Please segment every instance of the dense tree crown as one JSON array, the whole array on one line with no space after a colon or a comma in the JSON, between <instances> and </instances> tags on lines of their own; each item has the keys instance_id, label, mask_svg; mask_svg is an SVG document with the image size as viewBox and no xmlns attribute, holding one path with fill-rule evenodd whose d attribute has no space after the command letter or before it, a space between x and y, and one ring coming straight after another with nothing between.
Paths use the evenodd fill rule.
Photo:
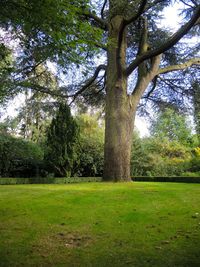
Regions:
<instances>
[{"instance_id":1,"label":"dense tree crown","mask_svg":"<svg viewBox=\"0 0 200 267\"><path fill-rule=\"evenodd\" d=\"M104 157L104 180L125 181L130 181L130 165L132 134L136 111L140 103L147 111L152 100L155 106L165 103L184 104L180 95L183 91L181 84L184 79L179 77L174 77L171 73L176 73L186 75L185 69L197 67L200 63L199 54L199 44L192 45L192 42L186 45L179 40L192 36L198 32L199 26L200 6L198 0L181 1L137 0L133 1L125 0L85 1L80 0L72 1L56 0L33 1L25 0L3 0L3 8L0 12L0 22L3 27L7 27L19 41L22 53L18 54L17 62L18 70L15 74L15 89L32 88L41 92L50 93L55 96L61 96L67 98L72 102L77 99L81 100L93 98L102 93L105 98L105 134ZM61 77L69 71L71 77L73 73L77 75L72 84L66 81L59 91L54 91L46 84L40 84L34 78L35 65L46 64L47 60L57 64L58 75ZM181 27L173 34L161 26L159 20L164 8L175 2L183 5L183 18ZM97 65L97 58L102 59L104 64Z\"/></svg>"}]
</instances>

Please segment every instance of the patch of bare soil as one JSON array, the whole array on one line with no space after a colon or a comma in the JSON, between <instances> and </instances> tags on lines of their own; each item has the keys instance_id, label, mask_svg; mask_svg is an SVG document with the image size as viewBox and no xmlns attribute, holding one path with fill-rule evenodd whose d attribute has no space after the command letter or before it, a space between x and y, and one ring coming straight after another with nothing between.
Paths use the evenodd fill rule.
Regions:
<instances>
[{"instance_id":1,"label":"patch of bare soil","mask_svg":"<svg viewBox=\"0 0 200 267\"><path fill-rule=\"evenodd\" d=\"M82 235L79 233L58 233L58 235L57 235L62 241L65 245L65 247L70 248L85 247L89 245L92 241L91 237L90 237L86 235Z\"/></svg>"}]
</instances>

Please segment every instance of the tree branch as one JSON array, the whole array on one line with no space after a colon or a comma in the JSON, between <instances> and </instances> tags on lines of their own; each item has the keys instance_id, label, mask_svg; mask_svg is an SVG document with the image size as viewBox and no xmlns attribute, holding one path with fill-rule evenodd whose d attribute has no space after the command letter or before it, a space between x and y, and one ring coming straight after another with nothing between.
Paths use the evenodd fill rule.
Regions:
<instances>
[{"instance_id":1,"label":"tree branch","mask_svg":"<svg viewBox=\"0 0 200 267\"><path fill-rule=\"evenodd\" d=\"M104 19L104 13L103 15L105 7L107 3L107 0L105 0L101 10L101 18Z\"/></svg>"},{"instance_id":2,"label":"tree branch","mask_svg":"<svg viewBox=\"0 0 200 267\"><path fill-rule=\"evenodd\" d=\"M186 1L185 0L181 0L182 3L187 6L191 8L195 7L190 4L186 3ZM195 6L199 5L195 2L197 1L191 0L191 1Z\"/></svg>"},{"instance_id":3,"label":"tree branch","mask_svg":"<svg viewBox=\"0 0 200 267\"><path fill-rule=\"evenodd\" d=\"M187 3L183 0L181 0L182 3L190 8L193 8L193 6Z\"/></svg>"},{"instance_id":4,"label":"tree branch","mask_svg":"<svg viewBox=\"0 0 200 267\"><path fill-rule=\"evenodd\" d=\"M193 65L200 65L200 58L194 58L192 59L191 59L187 61L184 63L179 64L175 65L168 66L164 68L159 69L158 71L158 75L161 74L162 74L174 71L183 70L192 66Z\"/></svg>"},{"instance_id":5,"label":"tree branch","mask_svg":"<svg viewBox=\"0 0 200 267\"><path fill-rule=\"evenodd\" d=\"M118 48L119 52L121 48L122 38L123 40L123 34L126 27L128 25L135 21L142 15L145 10L145 7L147 3L147 0L142 0L141 4L137 13L132 16L131 18L127 19L124 20L119 31Z\"/></svg>"},{"instance_id":6,"label":"tree branch","mask_svg":"<svg viewBox=\"0 0 200 267\"><path fill-rule=\"evenodd\" d=\"M79 95L85 91L96 79L97 78L99 73L101 70L105 70L106 72L106 65L102 65L104 64L100 65L96 68L96 69L93 76L86 81L86 82L81 89L76 92L75 94L68 96L69 97L73 97L73 98L70 104L71 105L77 97Z\"/></svg>"},{"instance_id":7,"label":"tree branch","mask_svg":"<svg viewBox=\"0 0 200 267\"><path fill-rule=\"evenodd\" d=\"M159 47L153 50L151 50L138 56L128 67L126 71L127 76L129 76L143 61L154 57L166 51L176 44L184 35L188 33L189 30L193 27L200 17L200 4L195 10L193 15L189 21L184 25L174 34L162 45Z\"/></svg>"},{"instance_id":8,"label":"tree branch","mask_svg":"<svg viewBox=\"0 0 200 267\"><path fill-rule=\"evenodd\" d=\"M101 29L106 30L108 30L108 26L107 22L103 19L99 17L93 13L89 12L84 12L83 15L87 18L93 19L96 23L97 21L97 23Z\"/></svg>"},{"instance_id":9,"label":"tree branch","mask_svg":"<svg viewBox=\"0 0 200 267\"><path fill-rule=\"evenodd\" d=\"M154 91L157 85L157 80L158 76L154 76L156 77L152 80L153 84L152 88L150 90L147 94L147 95L143 97L143 99L146 98L147 100Z\"/></svg>"},{"instance_id":10,"label":"tree branch","mask_svg":"<svg viewBox=\"0 0 200 267\"><path fill-rule=\"evenodd\" d=\"M25 88L30 88L36 91L43 93L48 94L55 97L68 98L73 98L73 99L70 104L75 100L77 96L84 92L95 80L98 76L99 72L102 70L106 70L106 66L104 65L99 65L96 69L94 75L86 81L86 82L80 90L73 94L66 94L60 93L57 91L56 90L52 91L50 88L33 83L27 80L26 81L18 82L17 81L16 86L19 86Z\"/></svg>"},{"instance_id":11,"label":"tree branch","mask_svg":"<svg viewBox=\"0 0 200 267\"><path fill-rule=\"evenodd\" d=\"M28 89L26 88L30 88L38 92L39 92L50 95L54 97L68 98L71 96L63 94L62 94L58 92L54 91L56 90L52 91L50 88L43 86L27 81L24 81L16 83L16 86L18 86Z\"/></svg>"},{"instance_id":12,"label":"tree branch","mask_svg":"<svg viewBox=\"0 0 200 267\"><path fill-rule=\"evenodd\" d=\"M142 1L138 10L138 12L128 19L124 21L124 28L128 25L135 21L142 15L145 10L145 7L148 1L146 0L142 0Z\"/></svg>"},{"instance_id":13,"label":"tree branch","mask_svg":"<svg viewBox=\"0 0 200 267\"><path fill-rule=\"evenodd\" d=\"M128 25L135 21L146 11L150 9L150 8L163 1L164 0L157 0L153 3L152 4L147 6L147 2L148 2L147 0L143 0L141 3L141 4L137 13L130 18L126 20L124 20L119 32L119 36L118 45L119 51L120 51L122 40L123 33L127 25Z\"/></svg>"},{"instance_id":14,"label":"tree branch","mask_svg":"<svg viewBox=\"0 0 200 267\"><path fill-rule=\"evenodd\" d=\"M139 101L141 97L151 81L156 77L158 72L159 66L161 59L161 55L159 55L154 58L153 58L151 67L149 71L141 77L139 78L135 88L132 94L133 97L137 97L135 98Z\"/></svg>"},{"instance_id":15,"label":"tree branch","mask_svg":"<svg viewBox=\"0 0 200 267\"><path fill-rule=\"evenodd\" d=\"M164 79L163 77L159 76L158 75L159 80L169 87L172 90L176 93L181 95L184 96L187 94L185 93L186 91L184 87L185 86L178 85L172 82L174 81L170 79Z\"/></svg>"},{"instance_id":16,"label":"tree branch","mask_svg":"<svg viewBox=\"0 0 200 267\"><path fill-rule=\"evenodd\" d=\"M94 43L95 47L103 49L105 51L107 51L108 50L106 45L102 44L95 43L95 45Z\"/></svg>"}]
</instances>

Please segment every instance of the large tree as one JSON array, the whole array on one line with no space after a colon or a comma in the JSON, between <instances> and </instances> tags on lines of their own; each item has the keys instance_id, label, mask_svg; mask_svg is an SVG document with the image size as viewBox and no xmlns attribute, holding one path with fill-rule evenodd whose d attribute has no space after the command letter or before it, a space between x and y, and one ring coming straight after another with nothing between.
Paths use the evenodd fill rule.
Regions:
<instances>
[{"instance_id":1,"label":"large tree","mask_svg":"<svg viewBox=\"0 0 200 267\"><path fill-rule=\"evenodd\" d=\"M130 181L130 157L132 136L136 111L141 99L145 95L150 96L157 84L158 77L162 77L166 74L200 64L200 57L193 57L199 53L197 47L189 53L176 56L179 41L195 28L199 27L200 11L199 1L193 0L185 1L181 0L174 2L183 3L187 14L187 21L183 23L179 30L173 34L166 32L159 23L158 17L163 8L173 2L169 0L164 1L156 0L122 0L84 1L80 0L72 1L59 0L55 1L49 0L39 1L19 0L4 0L4 13L0 14L0 18L4 24L12 23L14 29L21 41L21 45L25 51L22 55L21 65L25 66L26 73L31 71L33 65L49 60L55 62L64 69L81 65L82 77L86 80L68 87L68 92L61 90L62 97L69 97L73 100L81 94L89 90L105 90L105 138L104 161L104 180L125 181ZM94 59L98 54L104 58L105 63L95 67ZM49 89L42 86L34 86L34 89L49 93ZM12 17L8 11L10 6L15 11ZM29 82L29 87L35 84ZM151 83L153 87L149 90ZM93 70L93 75L89 76Z\"/></svg>"}]
</instances>

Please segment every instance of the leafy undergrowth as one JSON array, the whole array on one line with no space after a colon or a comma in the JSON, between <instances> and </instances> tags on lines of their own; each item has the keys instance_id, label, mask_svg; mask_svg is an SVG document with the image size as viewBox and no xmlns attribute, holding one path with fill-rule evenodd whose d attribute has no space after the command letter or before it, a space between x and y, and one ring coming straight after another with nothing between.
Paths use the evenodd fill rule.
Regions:
<instances>
[{"instance_id":1,"label":"leafy undergrowth","mask_svg":"<svg viewBox=\"0 0 200 267\"><path fill-rule=\"evenodd\" d=\"M200 184L150 183L133 182L120 184L106 183L92 183L61 185L16 185L0 187L0 266L52 266L89 267L97 266L101 267L136 266L146 267L169 266L200 266Z\"/></svg>"}]
</instances>

